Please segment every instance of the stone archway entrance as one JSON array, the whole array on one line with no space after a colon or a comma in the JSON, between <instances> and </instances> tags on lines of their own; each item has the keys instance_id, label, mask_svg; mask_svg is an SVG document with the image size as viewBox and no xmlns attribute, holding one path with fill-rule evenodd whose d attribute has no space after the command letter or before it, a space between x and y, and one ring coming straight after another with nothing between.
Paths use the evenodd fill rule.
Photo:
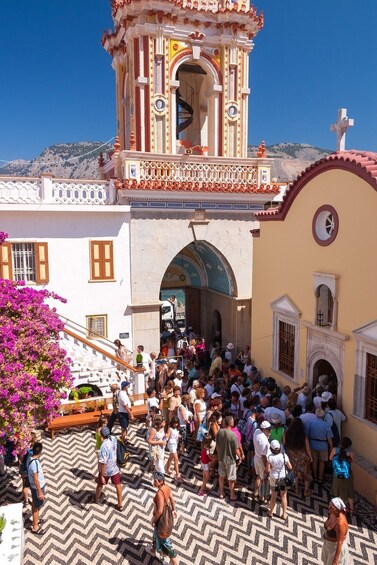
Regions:
<instances>
[{"instance_id":1,"label":"stone archway entrance","mask_svg":"<svg viewBox=\"0 0 377 565\"><path fill-rule=\"evenodd\" d=\"M320 359L316 361L313 367L313 388L322 381L326 382L331 392L337 393L338 383L338 378L335 371L333 367L326 359Z\"/></svg>"},{"instance_id":2,"label":"stone archway entrance","mask_svg":"<svg viewBox=\"0 0 377 565\"><path fill-rule=\"evenodd\" d=\"M196 333L206 339L207 344L212 344L216 331L222 335L225 331L228 340L242 343L250 337L250 317L239 329L238 322L237 286L233 272L226 258L211 244L203 240L192 242L183 248L171 261L164 274L161 284L160 298L163 302L177 298L179 315L176 321L176 327L192 327ZM162 320L162 329L166 324L166 320Z\"/></svg>"}]
</instances>

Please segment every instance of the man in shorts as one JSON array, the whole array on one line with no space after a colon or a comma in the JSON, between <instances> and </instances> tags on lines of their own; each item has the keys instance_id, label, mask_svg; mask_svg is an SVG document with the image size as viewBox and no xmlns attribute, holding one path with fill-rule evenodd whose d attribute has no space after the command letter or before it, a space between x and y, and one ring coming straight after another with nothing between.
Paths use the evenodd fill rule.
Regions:
<instances>
[{"instance_id":1,"label":"man in shorts","mask_svg":"<svg viewBox=\"0 0 377 565\"><path fill-rule=\"evenodd\" d=\"M123 381L121 384L121 390L119 394L118 400L119 404L118 409L118 417L121 428L121 438L124 443L127 436L127 430L129 425L129 421L134 421L134 417L132 413L131 406L131 402L128 395L127 390L131 383L127 381Z\"/></svg>"},{"instance_id":2,"label":"man in shorts","mask_svg":"<svg viewBox=\"0 0 377 565\"><path fill-rule=\"evenodd\" d=\"M99 472L97 480L97 485L95 495L95 503L99 502L100 497L103 487L109 480L116 487L118 503L116 508L120 511L122 511L122 494L121 477L119 468L117 465L117 440L113 435L112 437L108 427L104 427L100 431L102 442L99 454Z\"/></svg>"},{"instance_id":3,"label":"man in shorts","mask_svg":"<svg viewBox=\"0 0 377 565\"><path fill-rule=\"evenodd\" d=\"M323 483L325 464L328 460L329 453L332 449L333 445L332 439L333 435L330 425L324 420L326 413L320 408L318 408L315 413L316 418L309 423L307 430L307 434L308 436L313 460L312 465L313 477L314 481L318 481L319 483Z\"/></svg>"},{"instance_id":4,"label":"man in shorts","mask_svg":"<svg viewBox=\"0 0 377 565\"><path fill-rule=\"evenodd\" d=\"M236 435L232 430L234 426L234 420L232 416L226 416L224 420L224 428L220 429L216 437L216 446L218 457L218 461L219 465L218 469L219 475L219 493L220 499L224 499L224 490L225 478L229 479L228 480L230 492L230 500L233 501L238 500L235 491L235 484L237 476L237 465L240 464L244 457L241 452L238 439Z\"/></svg>"},{"instance_id":5,"label":"man in shorts","mask_svg":"<svg viewBox=\"0 0 377 565\"><path fill-rule=\"evenodd\" d=\"M253 441L255 453L254 460L254 465L256 477L254 491L254 496L256 499L259 495L259 488L262 481L266 481L269 476L269 470L267 457L270 455L270 449L269 438L271 431L271 423L264 419L260 424L259 428L256 429L253 436ZM266 502L264 494L260 498L260 502L262 503Z\"/></svg>"},{"instance_id":6,"label":"man in shorts","mask_svg":"<svg viewBox=\"0 0 377 565\"><path fill-rule=\"evenodd\" d=\"M42 452L42 443L38 442L34 442L32 454L25 465L27 465L28 477L32 498L32 521L31 532L37 535L42 535L44 532L39 525L39 512L44 504L45 498L45 480L41 463L39 459Z\"/></svg>"}]
</instances>

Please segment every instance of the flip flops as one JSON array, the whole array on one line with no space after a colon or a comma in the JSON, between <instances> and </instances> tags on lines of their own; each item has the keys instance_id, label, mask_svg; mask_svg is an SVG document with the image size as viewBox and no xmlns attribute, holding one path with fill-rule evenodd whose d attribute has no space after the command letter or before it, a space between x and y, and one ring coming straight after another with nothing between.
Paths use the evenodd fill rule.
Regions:
<instances>
[{"instance_id":1,"label":"flip flops","mask_svg":"<svg viewBox=\"0 0 377 565\"><path fill-rule=\"evenodd\" d=\"M31 533L34 533L32 534L40 536L43 535L45 533L45 529L44 531L40 526L37 530L35 530L32 528L30 528Z\"/></svg>"}]
</instances>

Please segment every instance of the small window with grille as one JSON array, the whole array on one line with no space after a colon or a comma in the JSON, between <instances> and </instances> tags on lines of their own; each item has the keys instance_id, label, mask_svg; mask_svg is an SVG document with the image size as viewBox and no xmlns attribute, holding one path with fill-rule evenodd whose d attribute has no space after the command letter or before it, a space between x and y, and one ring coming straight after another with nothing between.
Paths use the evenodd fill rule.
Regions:
<instances>
[{"instance_id":1,"label":"small window with grille","mask_svg":"<svg viewBox=\"0 0 377 565\"><path fill-rule=\"evenodd\" d=\"M107 338L107 315L91 315L86 317L86 328L87 332L86 334L88 339L97 340L95 339Z\"/></svg>"},{"instance_id":2,"label":"small window with grille","mask_svg":"<svg viewBox=\"0 0 377 565\"><path fill-rule=\"evenodd\" d=\"M22 281L33 284L47 284L49 281L48 258L48 243L20 242L6 242L1 245L0 252L0 277L6 279L16 281Z\"/></svg>"}]
</instances>

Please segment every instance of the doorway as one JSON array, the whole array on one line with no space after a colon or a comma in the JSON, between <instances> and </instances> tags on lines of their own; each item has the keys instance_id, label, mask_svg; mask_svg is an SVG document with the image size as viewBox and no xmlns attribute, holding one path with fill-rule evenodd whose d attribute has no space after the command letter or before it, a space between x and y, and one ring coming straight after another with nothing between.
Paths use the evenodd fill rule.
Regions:
<instances>
[{"instance_id":1,"label":"doorway","mask_svg":"<svg viewBox=\"0 0 377 565\"><path fill-rule=\"evenodd\" d=\"M335 371L332 365L328 361L324 359L320 359L314 364L313 371L313 390L316 385L322 382L327 387L329 391L336 395L338 386L338 379Z\"/></svg>"}]
</instances>

